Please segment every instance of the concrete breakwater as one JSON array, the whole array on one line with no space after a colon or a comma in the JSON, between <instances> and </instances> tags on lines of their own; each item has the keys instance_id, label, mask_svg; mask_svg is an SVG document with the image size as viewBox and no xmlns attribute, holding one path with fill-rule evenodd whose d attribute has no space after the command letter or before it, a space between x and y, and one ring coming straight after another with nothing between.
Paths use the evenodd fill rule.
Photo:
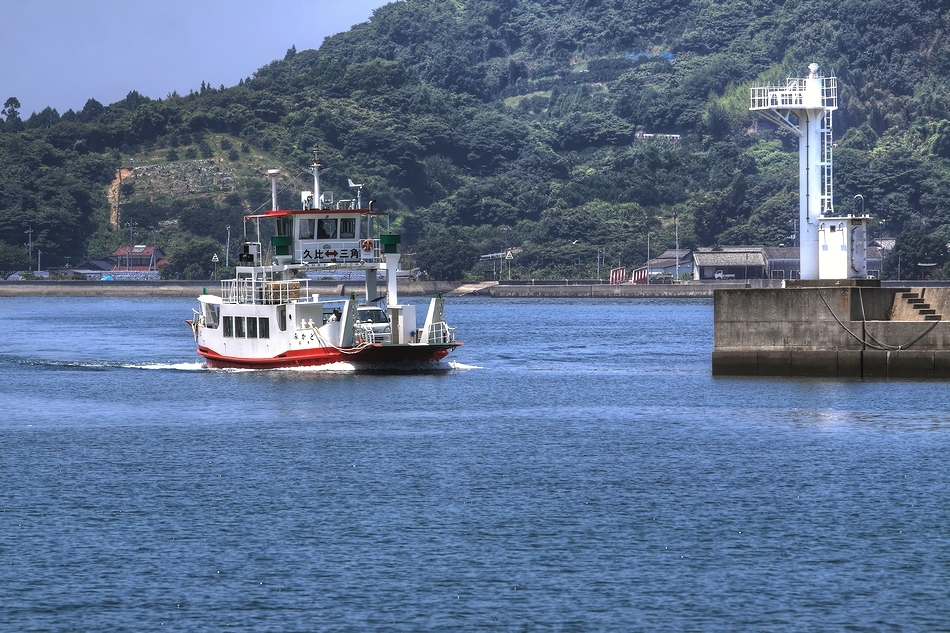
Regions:
<instances>
[{"instance_id":1,"label":"concrete breakwater","mask_svg":"<svg viewBox=\"0 0 950 633\"><path fill-rule=\"evenodd\" d=\"M475 296L498 298L583 298L596 299L627 298L712 299L716 290L751 289L779 289L783 283L779 280L749 280L646 285L638 284L611 284L571 280L537 280L533 281L487 282L469 284L445 281L399 281L398 286L400 296L414 297L433 296L438 292L450 297ZM20 281L0 282L0 297L21 296L168 296L194 297L205 292L220 294L220 281L203 281ZM338 281L322 280L309 282L310 292L326 297L355 295L362 298L364 292L363 281ZM385 296L385 287L381 284L378 289L380 295ZM899 282L884 282L885 285L899 286Z\"/></svg>"},{"instance_id":2,"label":"concrete breakwater","mask_svg":"<svg viewBox=\"0 0 950 633\"><path fill-rule=\"evenodd\" d=\"M714 346L712 368L714 375L754 375L765 376L950 378L950 321L943 320L950 315L950 287L883 287L857 282L841 282L833 287L826 282L799 282L799 287L753 290L718 290L714 299Z\"/></svg>"},{"instance_id":3,"label":"concrete breakwater","mask_svg":"<svg viewBox=\"0 0 950 633\"><path fill-rule=\"evenodd\" d=\"M588 285L578 284L560 285L538 284L519 284L515 285L495 285L478 294L485 294L493 298L590 298L594 299L617 298L712 298L714 288L705 284L650 285L624 284L613 285L607 284L592 284Z\"/></svg>"}]
</instances>

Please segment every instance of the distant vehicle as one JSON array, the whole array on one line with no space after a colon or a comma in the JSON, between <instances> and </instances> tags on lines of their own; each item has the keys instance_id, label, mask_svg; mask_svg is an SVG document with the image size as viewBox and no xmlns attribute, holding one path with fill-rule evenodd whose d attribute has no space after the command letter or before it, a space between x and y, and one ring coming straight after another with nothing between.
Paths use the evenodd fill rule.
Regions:
<instances>
[{"instance_id":1,"label":"distant vehicle","mask_svg":"<svg viewBox=\"0 0 950 633\"><path fill-rule=\"evenodd\" d=\"M717 270L714 276L717 280L735 279L735 274L724 274L722 270Z\"/></svg>"}]
</instances>

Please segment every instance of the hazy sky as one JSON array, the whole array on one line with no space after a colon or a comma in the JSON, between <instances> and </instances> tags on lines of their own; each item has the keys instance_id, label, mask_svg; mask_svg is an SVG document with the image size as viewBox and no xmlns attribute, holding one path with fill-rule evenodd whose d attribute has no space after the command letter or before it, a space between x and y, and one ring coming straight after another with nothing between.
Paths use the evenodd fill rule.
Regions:
<instances>
[{"instance_id":1,"label":"hazy sky","mask_svg":"<svg viewBox=\"0 0 950 633\"><path fill-rule=\"evenodd\" d=\"M369 20L374 9L390 2L385 0L0 0L0 105L11 95L21 101L21 119L52 105L59 113L81 109L90 97L106 105L120 100L133 90L151 98L163 98L175 90L181 95L200 88L202 80L215 87L232 86L273 60L282 58L292 45L299 51L319 47L324 38Z\"/></svg>"}]
</instances>

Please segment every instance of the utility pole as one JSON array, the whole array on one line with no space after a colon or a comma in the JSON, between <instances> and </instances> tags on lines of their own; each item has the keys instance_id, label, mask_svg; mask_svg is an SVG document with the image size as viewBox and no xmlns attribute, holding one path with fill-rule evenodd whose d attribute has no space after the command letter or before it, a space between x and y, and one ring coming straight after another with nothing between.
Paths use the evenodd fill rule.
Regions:
<instances>
[{"instance_id":1,"label":"utility pole","mask_svg":"<svg viewBox=\"0 0 950 633\"><path fill-rule=\"evenodd\" d=\"M28 250L29 254L29 258L32 259L32 234L33 230L30 224L28 231L24 232L29 235Z\"/></svg>"},{"instance_id":2,"label":"utility pole","mask_svg":"<svg viewBox=\"0 0 950 633\"><path fill-rule=\"evenodd\" d=\"M679 256L678 235L677 213L674 209L673 214L675 237L675 258L676 256L675 269L676 273L675 278L676 281L679 281Z\"/></svg>"},{"instance_id":3,"label":"utility pole","mask_svg":"<svg viewBox=\"0 0 950 633\"><path fill-rule=\"evenodd\" d=\"M650 236L649 217L645 214L645 220L647 240L647 249L646 268L647 284L651 283L650 282L650 267L649 262L651 258L650 245Z\"/></svg>"},{"instance_id":4,"label":"utility pole","mask_svg":"<svg viewBox=\"0 0 950 633\"><path fill-rule=\"evenodd\" d=\"M227 234L226 253L225 251L226 259L226 263L225 261L226 269L229 265L229 259L230 237L230 225L227 226Z\"/></svg>"},{"instance_id":5,"label":"utility pole","mask_svg":"<svg viewBox=\"0 0 950 633\"><path fill-rule=\"evenodd\" d=\"M128 256L127 261L127 270L131 271L132 268L131 263L132 254L134 242L133 235L133 228L137 226L137 223L126 222L126 226L130 227L129 228L130 234L130 239Z\"/></svg>"}]
</instances>

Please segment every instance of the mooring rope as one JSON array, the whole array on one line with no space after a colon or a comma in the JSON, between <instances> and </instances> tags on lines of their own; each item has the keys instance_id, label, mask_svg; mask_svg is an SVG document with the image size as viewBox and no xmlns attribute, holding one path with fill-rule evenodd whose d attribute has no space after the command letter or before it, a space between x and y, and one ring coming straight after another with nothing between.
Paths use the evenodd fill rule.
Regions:
<instances>
[{"instance_id":1,"label":"mooring rope","mask_svg":"<svg viewBox=\"0 0 950 633\"><path fill-rule=\"evenodd\" d=\"M941 321L936 321L920 335L908 343L896 346L886 344L878 340L866 330L866 319L863 301L863 294L858 286L862 315L862 324L866 338L860 337L853 332L839 319L821 293L821 289L817 289L819 297L835 320L846 332L863 345L882 351L901 351L909 348L921 340L935 328Z\"/></svg>"},{"instance_id":2,"label":"mooring rope","mask_svg":"<svg viewBox=\"0 0 950 633\"><path fill-rule=\"evenodd\" d=\"M322 343L324 347L329 347L338 351L344 354L356 354L367 348L372 346L372 344L368 342L362 343L356 347L352 348L342 348L334 345L324 337L322 335L316 326L310 326L309 328L317 337L318 341Z\"/></svg>"}]
</instances>

